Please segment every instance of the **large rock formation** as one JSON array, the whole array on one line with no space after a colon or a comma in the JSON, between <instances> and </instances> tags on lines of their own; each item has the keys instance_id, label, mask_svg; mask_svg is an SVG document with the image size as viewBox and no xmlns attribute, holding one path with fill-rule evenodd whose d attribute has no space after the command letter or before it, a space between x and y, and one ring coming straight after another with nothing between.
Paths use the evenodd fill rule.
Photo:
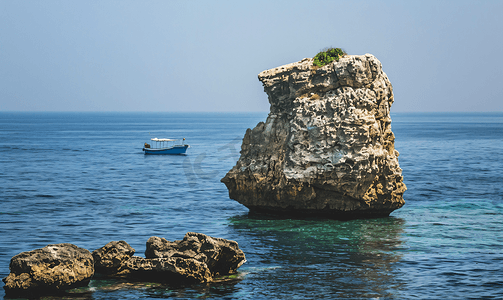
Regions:
<instances>
[{"instance_id":1,"label":"large rock formation","mask_svg":"<svg viewBox=\"0 0 503 300\"><path fill-rule=\"evenodd\" d=\"M52 244L40 249L20 253L12 258L10 264L10 274L4 278L6 294L28 294L53 293L61 292L67 289L87 285L94 274L94 268L93 257L89 251L71 244L63 243L61 244Z\"/></svg>"},{"instance_id":2,"label":"large rock formation","mask_svg":"<svg viewBox=\"0 0 503 300\"><path fill-rule=\"evenodd\" d=\"M338 61L319 68L313 66L312 59L305 58L301 61L261 72L258 76L263 85L271 106L269 115L265 123L261 122L252 130L248 129L243 139L240 159L222 180L229 190L229 196L253 211L323 215L335 218L350 218L384 216L404 205L403 194L406 188L402 181L401 170L398 163L398 152L394 147L394 135L391 130L390 106L393 102L392 86L382 68L381 63L371 54L359 56L346 55Z\"/></svg>"}]
</instances>

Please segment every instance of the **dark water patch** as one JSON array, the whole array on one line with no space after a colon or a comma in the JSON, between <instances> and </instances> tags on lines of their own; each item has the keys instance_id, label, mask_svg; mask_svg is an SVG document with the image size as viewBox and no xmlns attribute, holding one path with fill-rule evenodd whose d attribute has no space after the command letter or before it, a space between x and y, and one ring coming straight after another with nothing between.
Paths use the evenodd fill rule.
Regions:
<instances>
[{"instance_id":1,"label":"dark water patch","mask_svg":"<svg viewBox=\"0 0 503 300\"><path fill-rule=\"evenodd\" d=\"M53 195L40 194L36 194L35 197L44 198L55 198L55 196Z\"/></svg>"},{"instance_id":2,"label":"dark water patch","mask_svg":"<svg viewBox=\"0 0 503 300\"><path fill-rule=\"evenodd\" d=\"M10 211L8 212L4 211L0 211L0 214L11 215L20 215L25 213L27 212L19 211ZM4 222L8 222L10 221L6 221ZM1 220L0 222L2 222Z\"/></svg>"}]
</instances>

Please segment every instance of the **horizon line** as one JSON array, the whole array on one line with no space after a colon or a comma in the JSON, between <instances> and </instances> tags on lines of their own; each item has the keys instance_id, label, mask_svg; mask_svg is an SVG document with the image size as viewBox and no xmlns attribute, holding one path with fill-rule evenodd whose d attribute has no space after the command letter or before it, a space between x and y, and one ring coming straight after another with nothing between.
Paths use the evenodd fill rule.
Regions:
<instances>
[{"instance_id":1,"label":"horizon line","mask_svg":"<svg viewBox=\"0 0 503 300\"><path fill-rule=\"evenodd\" d=\"M107 111L109 110L101 111L85 110L81 111L63 110L32 110L34 111L26 110L0 110L0 113L269 113L269 111L183 111L185 110L177 111L143 111L139 110L131 111ZM397 113L503 113L503 110L499 111L391 111L390 114Z\"/></svg>"}]
</instances>

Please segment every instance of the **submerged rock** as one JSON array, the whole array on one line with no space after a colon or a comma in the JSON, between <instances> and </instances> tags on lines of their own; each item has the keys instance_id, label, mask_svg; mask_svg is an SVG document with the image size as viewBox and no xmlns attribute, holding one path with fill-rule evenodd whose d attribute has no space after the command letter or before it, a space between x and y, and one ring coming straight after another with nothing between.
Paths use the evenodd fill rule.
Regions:
<instances>
[{"instance_id":1,"label":"submerged rock","mask_svg":"<svg viewBox=\"0 0 503 300\"><path fill-rule=\"evenodd\" d=\"M248 207L250 211L315 215L344 219L363 217L385 216L404 205L403 194L406 189L398 162L398 152L394 147L394 135L391 129L390 107L394 100L391 84L382 69L381 63L372 55L346 56L320 68L313 67L312 58L262 72L258 76L263 85L271 106L269 115L265 123L261 122L252 130L248 129L243 139L240 159L221 181L226 184L231 198Z\"/></svg>"},{"instance_id":2,"label":"submerged rock","mask_svg":"<svg viewBox=\"0 0 503 300\"><path fill-rule=\"evenodd\" d=\"M94 274L94 266L92 254L87 250L68 243L52 244L43 248L21 253L12 257L10 264L10 274L3 280L5 284L4 288L7 294L25 294L56 293L68 289L87 285Z\"/></svg>"}]
</instances>

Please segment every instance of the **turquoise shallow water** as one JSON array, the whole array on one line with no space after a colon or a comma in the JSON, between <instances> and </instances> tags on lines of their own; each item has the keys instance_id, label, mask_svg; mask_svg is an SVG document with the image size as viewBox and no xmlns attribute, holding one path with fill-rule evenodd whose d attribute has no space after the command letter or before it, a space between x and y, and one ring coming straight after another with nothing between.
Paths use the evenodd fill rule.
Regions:
<instances>
[{"instance_id":1,"label":"turquoise shallow water","mask_svg":"<svg viewBox=\"0 0 503 300\"><path fill-rule=\"evenodd\" d=\"M233 281L181 287L149 283L128 284L120 281L93 280L89 288L73 291L64 298L99 299L201 298L208 299L317 299L322 298L439 299L443 298L472 299L503 297L503 201L503 114L394 114L392 124L401 167L408 190L405 194L406 205L387 218L345 221L307 218L294 219L248 214L247 209L229 198L225 186L219 180L235 164L244 130L267 118L265 113L246 114L118 113L13 113L1 112L0 120L0 277L7 277L10 258L20 252L42 247L51 243L69 242L92 251L112 240L126 240L142 256L148 237L155 235L172 240L181 239L188 230L238 241L248 260ZM186 137L190 146L187 156L144 156L141 150L143 143L152 137Z\"/></svg>"}]
</instances>

